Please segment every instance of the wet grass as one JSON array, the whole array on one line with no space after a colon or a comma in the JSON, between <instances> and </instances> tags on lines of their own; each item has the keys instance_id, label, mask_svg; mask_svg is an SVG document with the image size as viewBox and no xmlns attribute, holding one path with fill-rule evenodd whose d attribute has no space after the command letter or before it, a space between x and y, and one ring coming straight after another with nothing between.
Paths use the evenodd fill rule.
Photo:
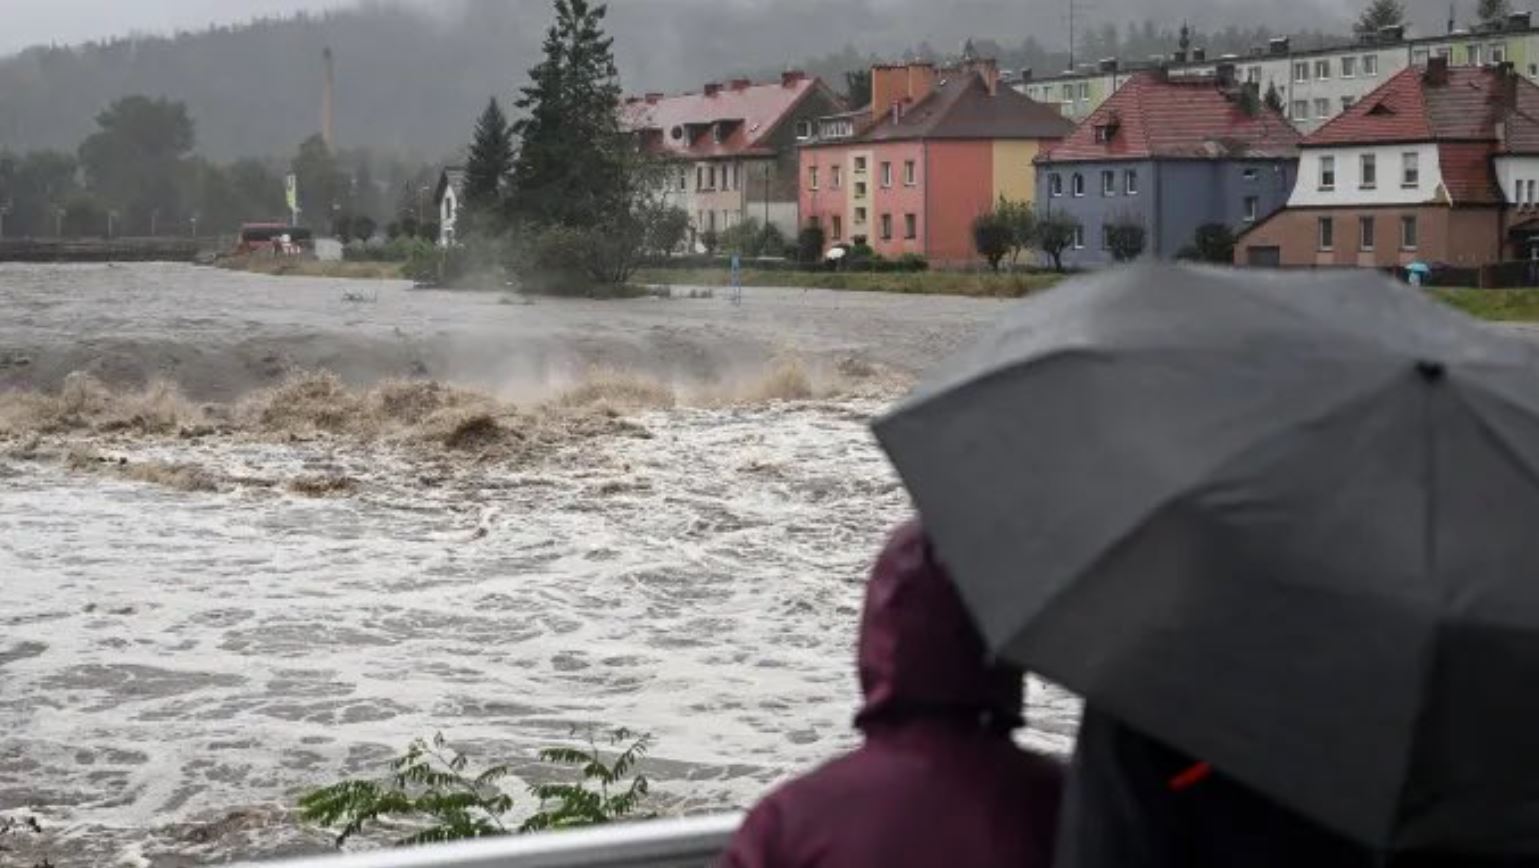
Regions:
<instances>
[{"instance_id":1,"label":"wet grass","mask_svg":"<svg viewBox=\"0 0 1539 868\"><path fill-rule=\"evenodd\" d=\"M820 271L761 271L749 269L743 272L744 286L828 289L832 290L1004 298L1018 298L1054 286L1063 279L1062 275L1047 273L1022 273L1004 274L936 271L915 273L826 272ZM730 285L730 271L723 269L642 269L633 277L637 283L674 286L721 287Z\"/></svg>"},{"instance_id":2,"label":"wet grass","mask_svg":"<svg viewBox=\"0 0 1539 868\"><path fill-rule=\"evenodd\" d=\"M1503 322L1539 322L1539 288L1495 289L1441 288L1432 290L1434 296L1456 308L1484 320Z\"/></svg>"},{"instance_id":3,"label":"wet grass","mask_svg":"<svg viewBox=\"0 0 1539 868\"><path fill-rule=\"evenodd\" d=\"M404 280L404 262L328 262L290 257L278 258L270 256L241 256L221 258L216 264L224 269L276 276L287 276L377 280Z\"/></svg>"}]
</instances>

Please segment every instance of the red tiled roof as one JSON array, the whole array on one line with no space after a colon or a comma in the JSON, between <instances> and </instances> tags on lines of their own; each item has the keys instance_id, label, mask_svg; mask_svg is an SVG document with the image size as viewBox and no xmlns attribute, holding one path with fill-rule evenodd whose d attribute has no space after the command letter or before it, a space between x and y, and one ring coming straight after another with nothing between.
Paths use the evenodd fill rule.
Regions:
<instances>
[{"instance_id":1,"label":"red tiled roof","mask_svg":"<svg viewBox=\"0 0 1539 868\"><path fill-rule=\"evenodd\" d=\"M1444 187L1453 203L1460 204L1501 204L1504 198L1491 164L1494 151L1491 142L1445 142L1438 145L1440 167Z\"/></svg>"},{"instance_id":2,"label":"red tiled roof","mask_svg":"<svg viewBox=\"0 0 1539 868\"><path fill-rule=\"evenodd\" d=\"M1421 141L1489 142L1488 156L1496 150L1511 153L1539 153L1539 87L1525 79L1491 68L1456 67L1447 69L1447 84L1431 84L1425 71L1412 66L1400 72L1304 140L1305 147ZM1506 144L1498 149L1497 122L1505 122Z\"/></svg>"},{"instance_id":3,"label":"red tiled roof","mask_svg":"<svg viewBox=\"0 0 1539 868\"><path fill-rule=\"evenodd\" d=\"M628 129L650 134L649 143L664 155L686 157L723 157L766 152L765 141L803 100L816 90L828 90L819 78L805 77L787 83L779 82L734 87L727 83L712 97L702 92L660 98L653 102L636 98L627 101L621 108L623 122ZM715 141L714 126L726 121L722 142Z\"/></svg>"},{"instance_id":4,"label":"red tiled roof","mask_svg":"<svg viewBox=\"0 0 1539 868\"><path fill-rule=\"evenodd\" d=\"M1271 158L1296 156L1301 136L1279 113L1263 105L1254 113L1248 113L1237 98L1221 89L1212 78L1165 80L1153 72L1139 72L1129 79L1067 138L1039 160L1072 161L1119 159L1248 157ZM1109 141L1097 142L1097 128L1115 124L1116 130Z\"/></svg>"},{"instance_id":5,"label":"red tiled roof","mask_svg":"<svg viewBox=\"0 0 1539 868\"><path fill-rule=\"evenodd\" d=\"M853 141L889 141L923 139L1029 139L1058 140L1073 131L1073 124L1062 116L1058 109L1036 101L1004 85L998 86L992 95L980 73L959 70L944 71L935 91L903 111L896 121L888 114L857 137ZM848 144L850 138L835 143Z\"/></svg>"}]
</instances>

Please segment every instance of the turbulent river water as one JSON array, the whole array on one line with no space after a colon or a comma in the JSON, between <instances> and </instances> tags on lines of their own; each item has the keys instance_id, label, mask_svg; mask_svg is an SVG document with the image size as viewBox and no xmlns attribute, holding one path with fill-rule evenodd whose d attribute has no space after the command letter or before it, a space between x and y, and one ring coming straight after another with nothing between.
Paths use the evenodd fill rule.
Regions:
<instances>
[{"instance_id":1,"label":"turbulent river water","mask_svg":"<svg viewBox=\"0 0 1539 868\"><path fill-rule=\"evenodd\" d=\"M351 775L373 775L411 739L440 731L473 756L528 762L538 748L569 741L573 728L629 726L657 739L646 768L668 813L743 807L775 781L853 744L849 721L858 701L851 654L863 576L887 529L907 515L908 500L866 428L919 372L999 313L998 302L760 290L736 307L720 299L526 303L492 293L415 292L402 285L256 277L188 267L0 267L0 826L0 864L186 865L327 850L328 835L299 825L291 810L297 793ZM1062 751L1073 729L1073 699L1037 683L1027 742Z\"/></svg>"}]
</instances>

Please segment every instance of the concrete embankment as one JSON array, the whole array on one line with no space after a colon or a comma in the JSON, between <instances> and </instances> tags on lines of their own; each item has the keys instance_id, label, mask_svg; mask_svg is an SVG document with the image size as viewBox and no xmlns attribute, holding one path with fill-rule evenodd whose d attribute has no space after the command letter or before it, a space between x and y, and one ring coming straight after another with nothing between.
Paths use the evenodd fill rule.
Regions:
<instances>
[{"instance_id":1,"label":"concrete embankment","mask_svg":"<svg viewBox=\"0 0 1539 868\"><path fill-rule=\"evenodd\" d=\"M60 263L83 262L145 262L149 261L194 262L203 254L211 253L216 246L212 239L170 238L129 238L97 239L0 239L0 262Z\"/></svg>"}]
</instances>

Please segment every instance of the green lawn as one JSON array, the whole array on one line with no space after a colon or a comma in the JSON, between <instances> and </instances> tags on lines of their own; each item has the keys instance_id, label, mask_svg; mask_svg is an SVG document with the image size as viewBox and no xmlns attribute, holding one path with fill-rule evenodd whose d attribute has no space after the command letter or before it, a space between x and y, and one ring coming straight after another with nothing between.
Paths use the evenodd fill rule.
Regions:
<instances>
[{"instance_id":1,"label":"green lawn","mask_svg":"<svg viewBox=\"0 0 1539 868\"><path fill-rule=\"evenodd\" d=\"M1049 273L1026 273L1004 274L947 272L891 273L852 272L762 271L748 269L743 272L744 286L807 288L910 294L930 294L1006 298L1017 298L1056 285L1063 276ZM633 276L633 282L654 285L721 287L730 285L730 271L726 269L642 269Z\"/></svg>"},{"instance_id":2,"label":"green lawn","mask_svg":"<svg viewBox=\"0 0 1539 868\"><path fill-rule=\"evenodd\" d=\"M1435 296L1455 307L1481 319L1505 322L1539 322L1539 288L1499 289L1486 289L1441 288L1432 290Z\"/></svg>"}]
</instances>

